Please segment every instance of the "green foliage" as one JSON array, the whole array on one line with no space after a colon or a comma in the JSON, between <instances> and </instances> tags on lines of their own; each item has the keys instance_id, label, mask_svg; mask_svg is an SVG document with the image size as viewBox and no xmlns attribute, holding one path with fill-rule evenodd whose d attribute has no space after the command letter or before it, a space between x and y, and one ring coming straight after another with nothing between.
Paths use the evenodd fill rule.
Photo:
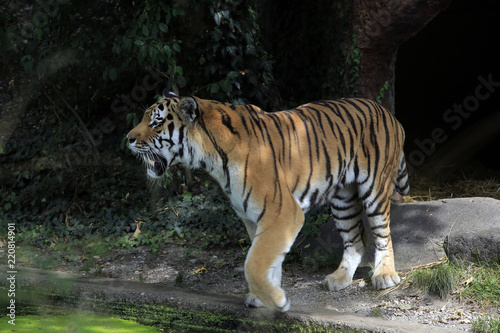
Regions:
<instances>
[{"instance_id":1,"label":"green foliage","mask_svg":"<svg viewBox=\"0 0 500 333\"><path fill-rule=\"evenodd\" d=\"M217 184L209 183L199 184L199 193L195 195L189 191L177 196L173 196L159 202L158 207L152 214L141 214L140 218L142 223L141 229L142 233L135 239L138 245L150 244L154 248L164 241L174 238L183 243L198 249L204 249L214 246L238 246L241 239L247 237L244 225L234 212Z\"/></svg>"},{"instance_id":2,"label":"green foliage","mask_svg":"<svg viewBox=\"0 0 500 333\"><path fill-rule=\"evenodd\" d=\"M322 86L323 95L330 98L349 97L356 96L358 92L359 78L359 69L361 57L360 49L357 47L358 41L356 32L350 31L350 27L349 20L352 19L351 1L337 2L338 8L338 19L334 21L334 31L331 35L331 45L333 45L331 57L333 60L328 70L328 76Z\"/></svg>"},{"instance_id":3,"label":"green foliage","mask_svg":"<svg viewBox=\"0 0 500 333\"><path fill-rule=\"evenodd\" d=\"M45 332L49 331L54 333L79 332L100 332L104 333L111 332L123 332L146 333L151 333L158 332L158 328L142 325L132 321L109 316L103 316L99 314L86 312L69 314L62 311L53 311L42 315L28 315L16 316L15 325L9 324L7 319L0 322L0 330L3 332Z\"/></svg>"},{"instance_id":4,"label":"green foliage","mask_svg":"<svg viewBox=\"0 0 500 333\"><path fill-rule=\"evenodd\" d=\"M500 317L496 316L497 317L493 317L487 316L488 317L483 317L476 320L472 322L472 332L477 333L500 333Z\"/></svg>"},{"instance_id":5,"label":"green foliage","mask_svg":"<svg viewBox=\"0 0 500 333\"><path fill-rule=\"evenodd\" d=\"M324 206L326 207L322 207L314 209L309 213L306 216L303 229L302 228L302 233L307 237L314 237L321 236L320 227L328 220L330 216L329 211L330 207Z\"/></svg>"},{"instance_id":6,"label":"green foliage","mask_svg":"<svg viewBox=\"0 0 500 333\"><path fill-rule=\"evenodd\" d=\"M353 33L351 43L347 44L344 51L345 55L345 60L343 63L343 67L340 68L338 74L343 80L342 85L337 85L335 86L340 87L344 90L341 96L353 96L358 93L357 88L359 76L359 72L360 58L361 56L360 51L357 47L357 37L356 33Z\"/></svg>"},{"instance_id":7,"label":"green foliage","mask_svg":"<svg viewBox=\"0 0 500 333\"><path fill-rule=\"evenodd\" d=\"M106 328L111 329L115 332L150 332L150 329L168 332L246 332L305 333L353 333L361 331L344 328L338 328L338 325L302 321L282 315L264 316L257 318L231 314L226 311L203 312L199 309L178 309L177 304L171 305L153 305L101 300L77 297L73 291L66 296L58 297L56 306L43 299L44 295L35 300L29 298L25 303L36 304L32 307L24 306L16 309L19 318L30 318L30 320L46 324L44 328L51 327L56 332L62 331L66 332L71 331L76 327L82 327L84 332L107 332ZM79 313L72 313L66 309L78 307ZM19 322L21 328L25 327L27 321L23 320ZM105 319L111 320L109 325L105 325ZM32 327L39 328L39 324ZM75 322L78 326L70 324ZM56 294L61 296L61 291ZM16 328L18 320L16 316Z\"/></svg>"},{"instance_id":8,"label":"green foliage","mask_svg":"<svg viewBox=\"0 0 500 333\"><path fill-rule=\"evenodd\" d=\"M128 101L121 99L129 111L137 111L153 92L160 92L166 87L184 95L195 94L224 101L250 102L266 106L266 91L273 80L272 63L259 41L260 35L256 12L251 5L251 1L179 1L168 2L156 0L142 1L134 4L127 1L107 2L95 0L57 3L46 1L37 1L29 13L29 22L16 22L8 26L9 45L16 51L24 70L46 85L46 99L43 103L57 104L62 110L67 107L62 100L62 94L75 110L88 110L93 113L95 108L89 101L103 106L115 100L118 93L134 88Z\"/></svg>"},{"instance_id":9,"label":"green foliage","mask_svg":"<svg viewBox=\"0 0 500 333\"><path fill-rule=\"evenodd\" d=\"M412 279L417 286L418 287L425 290L431 294L444 298L451 294L455 290L457 286L457 281L455 280L456 272L454 266L447 264L440 264L431 269L418 271L412 275Z\"/></svg>"},{"instance_id":10,"label":"green foliage","mask_svg":"<svg viewBox=\"0 0 500 333\"><path fill-rule=\"evenodd\" d=\"M314 208L306 214L304 226L296 240L295 244L285 259L285 263L290 264L295 264L299 263L307 272L317 272L326 269L330 270L341 262L341 254L324 242L318 242L318 238L322 238L321 227L327 222L330 217L328 206Z\"/></svg>"},{"instance_id":11,"label":"green foliage","mask_svg":"<svg viewBox=\"0 0 500 333\"><path fill-rule=\"evenodd\" d=\"M152 0L133 3L126 1L38 1L26 8L17 2L1 13L3 31L0 40L7 50L1 55L18 64L32 80L32 84L15 86L11 93L21 95L26 102L17 112L24 120L7 142L1 146L0 218L2 222L16 222L22 231L18 239L46 249L60 241L74 241L95 234L111 238L114 245L124 247L149 244L153 249L172 237L192 241L203 239L196 247L235 244L244 237L240 233L242 227L225 200L208 198L218 189L203 189L203 193L177 195L173 179L165 180L166 191L146 183L142 166L130 157L123 134L140 121L142 109L166 87L185 95L191 94L239 103L250 102L265 106L267 102L266 93L272 81L272 62L259 41L260 35L256 12L251 1L166 1ZM135 238L131 237L138 221L142 223L142 234ZM159 201L159 196L170 195L166 202Z\"/></svg>"},{"instance_id":12,"label":"green foliage","mask_svg":"<svg viewBox=\"0 0 500 333\"><path fill-rule=\"evenodd\" d=\"M324 249L317 249L312 255L308 254L303 254L302 257L301 264L304 270L308 272L317 272L325 269L330 271L339 265L342 257L340 253L327 251Z\"/></svg>"},{"instance_id":13,"label":"green foliage","mask_svg":"<svg viewBox=\"0 0 500 333\"><path fill-rule=\"evenodd\" d=\"M382 102L382 100L384 96L388 89L388 81L386 81L382 87L381 87L379 92L377 96L376 95L376 100L380 105Z\"/></svg>"},{"instance_id":14,"label":"green foliage","mask_svg":"<svg viewBox=\"0 0 500 333\"><path fill-rule=\"evenodd\" d=\"M485 306L493 306L500 307L500 264L496 263L483 263L479 265L470 263L462 263L457 265L459 266L461 273L461 280L467 281L466 288L460 291L460 297L472 299Z\"/></svg>"},{"instance_id":15,"label":"green foliage","mask_svg":"<svg viewBox=\"0 0 500 333\"><path fill-rule=\"evenodd\" d=\"M432 268L413 272L409 278L416 286L430 293L444 298L451 294L458 295L460 298L472 300L476 303L485 306L500 306L500 265L496 264L476 264L467 262L455 263L445 262Z\"/></svg>"},{"instance_id":16,"label":"green foliage","mask_svg":"<svg viewBox=\"0 0 500 333\"><path fill-rule=\"evenodd\" d=\"M332 81L331 76L338 76L338 69L331 62L331 55L338 50L339 44L335 43L336 31L333 31L331 23L336 20L331 16L332 2L323 0L310 2L295 0L288 1L273 1L261 2L261 16L262 28L265 32L264 41L267 49L276 61L273 67L273 71L282 101L276 108L291 107L314 100L343 97L332 92L340 89L335 85L340 84L340 80ZM345 57L339 52L339 65L345 61ZM329 71L333 67L334 73Z\"/></svg>"},{"instance_id":17,"label":"green foliage","mask_svg":"<svg viewBox=\"0 0 500 333\"><path fill-rule=\"evenodd\" d=\"M174 239L198 248L214 246L240 245L246 238L243 226L216 185L202 184L200 193L180 193L175 173L162 184L165 189L146 183L142 166L130 157L123 134L140 121L142 109L166 87L184 95L196 94L201 97L236 103L254 103L267 109L271 103L274 62L263 45L258 13L253 1L219 0L159 1L42 1L27 7L20 2L13 2L0 10L2 59L8 58L9 67L23 69L29 82L16 81L9 93L13 98L23 97L24 102L15 111L23 120L8 141L1 144L0 221L15 222L22 231L18 239L44 249L65 241L71 242L94 235L105 237L115 246L124 247L147 245L156 251L162 242ZM320 50L320 44L312 41L309 49L296 45L294 50L287 50L282 39L277 38L273 50L287 53L279 65L284 83L292 73L290 64L311 68L308 78L299 81L302 91L309 90L312 83L317 86L326 80L324 68L315 67L314 50ZM357 56L354 46L348 43L347 52L351 67L355 67ZM314 222L305 226L305 235L318 234L318 223ZM316 12L324 12L328 6L326 1L315 6L300 4ZM294 24L303 24L286 15L278 19ZM314 26L315 32L323 34L320 24ZM138 224L142 233L132 238ZM312 52L307 62L303 56ZM320 98L319 90L312 93ZM300 100L312 98L302 95Z\"/></svg>"}]
</instances>

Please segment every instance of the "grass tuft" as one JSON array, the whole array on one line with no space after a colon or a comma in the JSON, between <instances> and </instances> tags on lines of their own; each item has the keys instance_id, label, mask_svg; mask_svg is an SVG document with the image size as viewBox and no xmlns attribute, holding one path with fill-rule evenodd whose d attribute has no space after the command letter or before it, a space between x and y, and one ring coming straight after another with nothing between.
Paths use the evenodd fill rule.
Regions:
<instances>
[{"instance_id":1,"label":"grass tuft","mask_svg":"<svg viewBox=\"0 0 500 333\"><path fill-rule=\"evenodd\" d=\"M437 296L444 298L452 294L462 300L467 300L483 307L500 307L500 264L496 263L482 263L480 264L468 262L453 263L446 261L439 263L435 263L430 266L410 272L405 279L420 289Z\"/></svg>"},{"instance_id":2,"label":"grass tuft","mask_svg":"<svg viewBox=\"0 0 500 333\"><path fill-rule=\"evenodd\" d=\"M417 271L413 274L412 278L417 287L428 292L429 293L440 297L445 298L456 290L457 284L454 277L456 276L456 269L454 266L447 263L439 264L430 269Z\"/></svg>"},{"instance_id":3,"label":"grass tuft","mask_svg":"<svg viewBox=\"0 0 500 333\"><path fill-rule=\"evenodd\" d=\"M483 317L476 320L472 323L472 332L477 333L500 333L500 317Z\"/></svg>"}]
</instances>

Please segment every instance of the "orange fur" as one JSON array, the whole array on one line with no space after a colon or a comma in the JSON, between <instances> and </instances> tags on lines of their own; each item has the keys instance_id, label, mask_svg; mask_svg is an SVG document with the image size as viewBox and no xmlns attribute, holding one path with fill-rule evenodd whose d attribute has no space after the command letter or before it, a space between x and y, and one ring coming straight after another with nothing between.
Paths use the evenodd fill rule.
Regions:
<instances>
[{"instance_id":1,"label":"orange fur","mask_svg":"<svg viewBox=\"0 0 500 333\"><path fill-rule=\"evenodd\" d=\"M159 177L171 165L178 163L208 171L218 182L229 198L237 214L244 220L252 242L245 264L245 273L251 294L247 298L246 305L265 306L274 310L287 311L289 303L281 286L281 265L304 222L304 212L316 205L331 204L333 217L344 241L344 257L337 271L325 278L326 289L337 290L349 285L364 248L362 215L365 210L375 241L375 269L372 281L377 288L387 288L400 282L395 270L389 225L390 215L390 200L394 187L405 195L408 190L408 181L403 152L404 131L398 121L380 105L364 99L346 99L308 103L292 110L271 113L265 112L252 105L233 105L190 97L170 97L162 100L147 110L141 123L128 134L131 149L144 159L150 176Z\"/></svg>"}]
</instances>

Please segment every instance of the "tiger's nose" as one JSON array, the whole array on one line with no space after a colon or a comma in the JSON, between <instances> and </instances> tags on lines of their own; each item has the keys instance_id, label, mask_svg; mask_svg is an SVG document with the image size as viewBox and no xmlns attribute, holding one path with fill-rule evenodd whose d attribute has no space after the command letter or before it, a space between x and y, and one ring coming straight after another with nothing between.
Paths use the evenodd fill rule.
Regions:
<instances>
[{"instance_id":1,"label":"tiger's nose","mask_svg":"<svg viewBox=\"0 0 500 333\"><path fill-rule=\"evenodd\" d=\"M137 141L137 139L140 135L137 133L135 133L132 131L128 133L126 137L127 137L129 145L134 145Z\"/></svg>"}]
</instances>

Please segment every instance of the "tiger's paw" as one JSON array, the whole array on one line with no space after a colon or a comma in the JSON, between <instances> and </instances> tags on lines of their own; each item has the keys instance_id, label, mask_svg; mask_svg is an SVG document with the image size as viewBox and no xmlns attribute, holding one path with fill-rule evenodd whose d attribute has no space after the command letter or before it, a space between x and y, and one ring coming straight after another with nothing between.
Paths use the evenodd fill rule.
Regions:
<instances>
[{"instance_id":1,"label":"tiger's paw","mask_svg":"<svg viewBox=\"0 0 500 333\"><path fill-rule=\"evenodd\" d=\"M254 307L256 308L263 307L265 306L261 300L256 297L253 293L249 293L245 298L245 302L244 302L247 307Z\"/></svg>"},{"instance_id":2,"label":"tiger's paw","mask_svg":"<svg viewBox=\"0 0 500 333\"><path fill-rule=\"evenodd\" d=\"M372 280L372 284L375 289L386 289L395 286L400 283L400 278L396 272L394 271L395 272L390 272L378 274L376 275L374 274L371 279Z\"/></svg>"},{"instance_id":3,"label":"tiger's paw","mask_svg":"<svg viewBox=\"0 0 500 333\"><path fill-rule=\"evenodd\" d=\"M341 272L337 271L325 277L324 284L325 289L329 290L330 291L338 291L343 289L350 285L352 282L352 277L347 274L346 275L345 272Z\"/></svg>"},{"instance_id":4,"label":"tiger's paw","mask_svg":"<svg viewBox=\"0 0 500 333\"><path fill-rule=\"evenodd\" d=\"M246 296L245 301L245 305L248 307L252 307L257 308L266 307L266 305L258 298L252 293L250 293ZM280 303L282 304L277 304L273 302L275 304L268 304L267 308L268 308L274 311L285 312L289 310L290 306L290 301L286 298L284 298L283 302Z\"/></svg>"}]
</instances>

